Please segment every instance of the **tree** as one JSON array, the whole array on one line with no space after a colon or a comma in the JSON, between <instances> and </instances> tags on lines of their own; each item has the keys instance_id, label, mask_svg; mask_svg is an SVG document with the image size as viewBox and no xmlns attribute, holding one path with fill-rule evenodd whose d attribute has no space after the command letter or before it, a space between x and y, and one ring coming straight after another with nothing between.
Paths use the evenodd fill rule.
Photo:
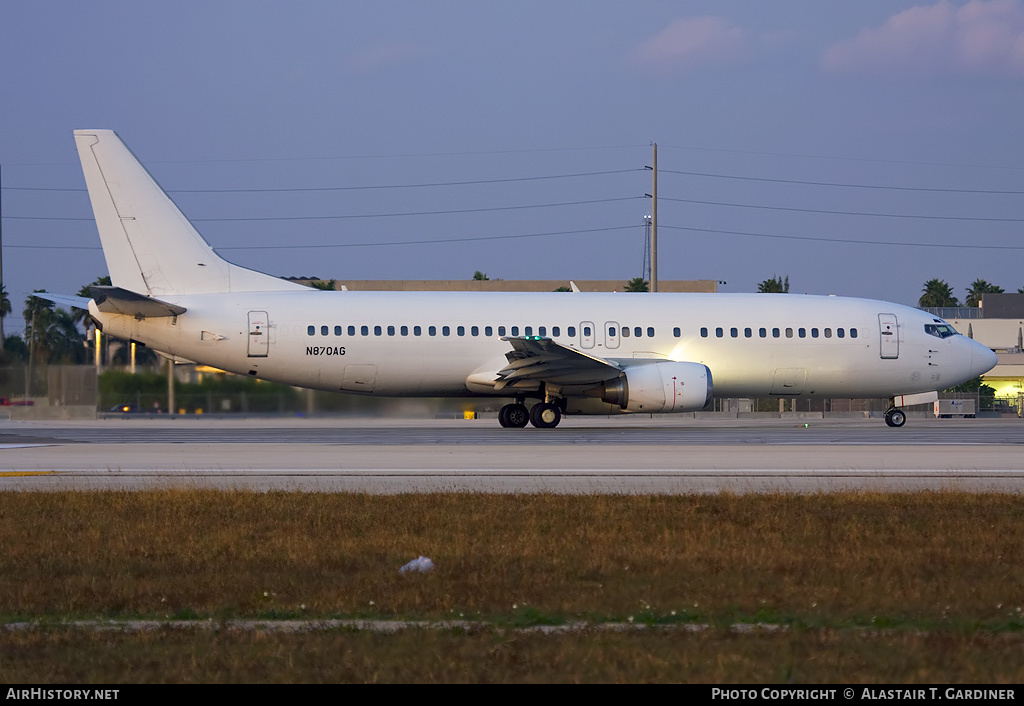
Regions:
<instances>
[{"instance_id":1,"label":"tree","mask_svg":"<svg viewBox=\"0 0 1024 706\"><path fill-rule=\"evenodd\" d=\"M922 308L935 307L956 307L960 306L960 302L954 295L951 288L947 282L935 278L926 282L923 289L923 293L917 305Z\"/></svg>"},{"instance_id":2,"label":"tree","mask_svg":"<svg viewBox=\"0 0 1024 706\"><path fill-rule=\"evenodd\" d=\"M89 290L93 286L112 286L110 275L99 277L91 283L80 288L77 295L86 298L93 298ZM76 324L80 324L87 327L90 322L90 315L88 310L75 308L71 311L72 317Z\"/></svg>"},{"instance_id":3,"label":"tree","mask_svg":"<svg viewBox=\"0 0 1024 706\"><path fill-rule=\"evenodd\" d=\"M784 279L777 275L773 276L775 277L762 281L758 286L758 293L789 293L789 285L788 274Z\"/></svg>"},{"instance_id":4,"label":"tree","mask_svg":"<svg viewBox=\"0 0 1024 706\"><path fill-rule=\"evenodd\" d=\"M0 354L4 351L5 347L4 343L5 339L3 325L3 319L12 312L12 307L4 285L0 284Z\"/></svg>"},{"instance_id":5,"label":"tree","mask_svg":"<svg viewBox=\"0 0 1024 706\"><path fill-rule=\"evenodd\" d=\"M473 280L478 281L488 281L489 277L484 273L479 270L475 271L473 276Z\"/></svg>"},{"instance_id":6,"label":"tree","mask_svg":"<svg viewBox=\"0 0 1024 706\"><path fill-rule=\"evenodd\" d=\"M333 279L328 281L318 280L314 280L309 283L309 286L324 291L334 291L336 288L336 280Z\"/></svg>"},{"instance_id":7,"label":"tree","mask_svg":"<svg viewBox=\"0 0 1024 706\"><path fill-rule=\"evenodd\" d=\"M624 289L625 292L649 292L649 282L640 277L635 277L627 283Z\"/></svg>"},{"instance_id":8,"label":"tree","mask_svg":"<svg viewBox=\"0 0 1024 706\"><path fill-rule=\"evenodd\" d=\"M53 303L30 295L26 300L23 314L26 325L26 339L33 361L43 363L74 363L83 362L85 357L82 335L78 329L71 313L61 309L55 309ZM33 290L38 293L46 290Z\"/></svg>"},{"instance_id":9,"label":"tree","mask_svg":"<svg viewBox=\"0 0 1024 706\"><path fill-rule=\"evenodd\" d=\"M1003 288L993 284L989 283L983 279L977 279L972 283L970 288L967 290L968 294L966 301L967 307L976 307L980 306L981 298L983 294L990 293L1004 293Z\"/></svg>"}]
</instances>

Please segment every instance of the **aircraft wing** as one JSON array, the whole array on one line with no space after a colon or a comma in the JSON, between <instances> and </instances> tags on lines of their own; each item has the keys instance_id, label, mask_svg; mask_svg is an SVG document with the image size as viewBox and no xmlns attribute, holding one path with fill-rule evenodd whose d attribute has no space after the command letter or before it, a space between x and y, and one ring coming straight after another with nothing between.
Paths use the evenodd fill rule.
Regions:
<instances>
[{"instance_id":1,"label":"aircraft wing","mask_svg":"<svg viewBox=\"0 0 1024 706\"><path fill-rule=\"evenodd\" d=\"M186 312L186 308L133 292L119 287L107 286L90 286L89 290L100 312L128 315L136 317L161 317L176 316Z\"/></svg>"},{"instance_id":2,"label":"aircraft wing","mask_svg":"<svg viewBox=\"0 0 1024 706\"><path fill-rule=\"evenodd\" d=\"M91 300L88 298L71 295L52 294L47 292L34 292L31 296L43 299L64 306L88 310L88 305Z\"/></svg>"},{"instance_id":3,"label":"aircraft wing","mask_svg":"<svg viewBox=\"0 0 1024 706\"><path fill-rule=\"evenodd\" d=\"M618 376L622 368L607 361L559 344L549 338L527 337L503 337L514 349L506 354L508 364L497 372L496 391L521 381L540 381L563 385L598 383Z\"/></svg>"}]
</instances>

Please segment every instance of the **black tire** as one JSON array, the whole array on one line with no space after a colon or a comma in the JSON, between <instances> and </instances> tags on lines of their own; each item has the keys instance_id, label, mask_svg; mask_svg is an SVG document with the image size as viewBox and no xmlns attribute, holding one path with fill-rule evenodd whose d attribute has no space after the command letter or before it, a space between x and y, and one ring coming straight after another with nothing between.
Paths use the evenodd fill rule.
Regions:
<instances>
[{"instance_id":1,"label":"black tire","mask_svg":"<svg viewBox=\"0 0 1024 706\"><path fill-rule=\"evenodd\" d=\"M561 411L557 405L549 403L539 403L534 405L530 412L530 421L535 428L554 428L559 424L561 417Z\"/></svg>"},{"instance_id":2,"label":"black tire","mask_svg":"<svg viewBox=\"0 0 1024 706\"><path fill-rule=\"evenodd\" d=\"M508 427L517 428L523 428L529 423L530 415L525 405L519 404L511 404L506 406L507 411L505 417Z\"/></svg>"},{"instance_id":3,"label":"black tire","mask_svg":"<svg viewBox=\"0 0 1024 706\"><path fill-rule=\"evenodd\" d=\"M895 408L887 411L885 415L885 421L888 426L898 428L903 426L906 421L906 414L900 409L896 409Z\"/></svg>"},{"instance_id":4,"label":"black tire","mask_svg":"<svg viewBox=\"0 0 1024 706\"><path fill-rule=\"evenodd\" d=\"M508 420L508 409L514 405L508 404L503 406L499 409L498 416L498 420L501 427L506 428L510 426Z\"/></svg>"}]
</instances>

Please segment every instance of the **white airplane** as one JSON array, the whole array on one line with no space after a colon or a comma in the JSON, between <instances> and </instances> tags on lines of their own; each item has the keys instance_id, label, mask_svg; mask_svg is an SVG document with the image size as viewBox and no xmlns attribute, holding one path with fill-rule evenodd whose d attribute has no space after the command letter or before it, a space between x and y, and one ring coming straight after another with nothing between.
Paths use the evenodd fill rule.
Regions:
<instances>
[{"instance_id":1,"label":"white airplane","mask_svg":"<svg viewBox=\"0 0 1024 706\"><path fill-rule=\"evenodd\" d=\"M75 137L112 285L91 288L92 299L44 294L56 302L86 308L107 334L143 344L165 354L244 375L309 388L379 396L493 397L511 399L498 412L501 426L555 428L564 413L685 412L704 409L713 397L844 398L889 398L886 424L899 428L907 418L901 407L936 399L938 391L980 376L996 365L996 354L919 309L874 300L809 295L580 293L502 293L319 291L235 265L220 259L112 130L77 130Z\"/></svg>"}]
</instances>

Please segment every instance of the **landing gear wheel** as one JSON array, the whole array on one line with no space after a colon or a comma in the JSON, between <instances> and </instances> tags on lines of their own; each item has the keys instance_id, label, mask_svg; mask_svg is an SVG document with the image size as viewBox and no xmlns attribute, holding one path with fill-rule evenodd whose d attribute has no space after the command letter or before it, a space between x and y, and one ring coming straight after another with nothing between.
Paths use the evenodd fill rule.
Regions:
<instances>
[{"instance_id":1,"label":"landing gear wheel","mask_svg":"<svg viewBox=\"0 0 1024 706\"><path fill-rule=\"evenodd\" d=\"M550 403L539 403L534 405L530 412L530 421L535 428L554 428L559 424L561 417L561 410L557 405Z\"/></svg>"},{"instance_id":2,"label":"landing gear wheel","mask_svg":"<svg viewBox=\"0 0 1024 706\"><path fill-rule=\"evenodd\" d=\"M891 408L885 414L885 421L888 426L893 427L902 427L906 421L906 414L901 409Z\"/></svg>"},{"instance_id":3,"label":"landing gear wheel","mask_svg":"<svg viewBox=\"0 0 1024 706\"><path fill-rule=\"evenodd\" d=\"M506 427L521 428L526 426L529 421L530 415L525 405L519 404L508 404L500 408L498 415L499 422L502 427Z\"/></svg>"}]
</instances>

